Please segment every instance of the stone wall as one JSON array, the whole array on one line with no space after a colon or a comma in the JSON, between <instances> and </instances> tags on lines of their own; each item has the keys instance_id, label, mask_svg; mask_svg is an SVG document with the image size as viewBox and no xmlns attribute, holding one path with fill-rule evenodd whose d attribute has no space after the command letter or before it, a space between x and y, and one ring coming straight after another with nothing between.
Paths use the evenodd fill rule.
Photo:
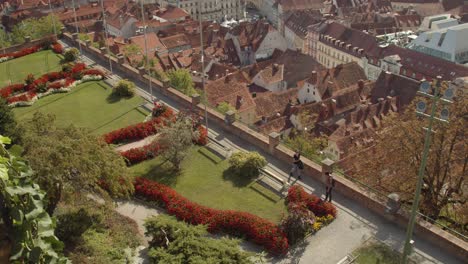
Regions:
<instances>
[{"instance_id":1,"label":"stone wall","mask_svg":"<svg viewBox=\"0 0 468 264\"><path fill-rule=\"evenodd\" d=\"M237 121L231 123L225 122L225 117L214 109L208 108L207 112L209 123L214 123L222 128L227 133L231 133L265 151L270 153L283 162L290 163L294 153L279 142L279 135L271 135L268 137L249 128L245 125ZM336 182L335 190L348 198L356 201L365 206L377 214L403 227L407 225L409 217L405 214L389 215L385 211L386 205L371 194L353 182L339 175L334 175ZM468 259L468 243L433 225L424 221L419 221L415 226L415 233L421 238L428 240L461 259ZM185 95L173 88L169 87L168 83L164 84L156 79L152 78L152 83L153 87L185 107L200 113L204 117L204 105L199 103L199 99L193 99ZM111 57L113 61L113 67L124 73L125 77L139 80L143 82L148 82L149 76L145 75L143 71L135 69L127 64L122 64L118 63L118 59ZM322 170L322 166L304 158L304 175L315 179L324 182ZM83 45L82 48L93 54L94 57L104 63L108 64L108 57L102 51L89 46ZM69 41L74 41L72 35L66 33L62 36Z\"/></svg>"}]
</instances>

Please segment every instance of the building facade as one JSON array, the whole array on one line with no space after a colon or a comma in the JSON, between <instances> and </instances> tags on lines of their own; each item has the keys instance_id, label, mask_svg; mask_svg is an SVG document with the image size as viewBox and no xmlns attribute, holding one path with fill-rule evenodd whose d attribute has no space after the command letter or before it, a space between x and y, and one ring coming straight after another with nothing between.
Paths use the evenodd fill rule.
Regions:
<instances>
[{"instance_id":1,"label":"building facade","mask_svg":"<svg viewBox=\"0 0 468 264\"><path fill-rule=\"evenodd\" d=\"M239 20L244 18L245 6L245 2L240 0L174 0L164 0L162 5L166 5L170 4L176 6L185 10L190 14L192 18L199 19L199 5L201 5L201 10L202 20L209 21L220 21L228 19L232 19Z\"/></svg>"}]
</instances>

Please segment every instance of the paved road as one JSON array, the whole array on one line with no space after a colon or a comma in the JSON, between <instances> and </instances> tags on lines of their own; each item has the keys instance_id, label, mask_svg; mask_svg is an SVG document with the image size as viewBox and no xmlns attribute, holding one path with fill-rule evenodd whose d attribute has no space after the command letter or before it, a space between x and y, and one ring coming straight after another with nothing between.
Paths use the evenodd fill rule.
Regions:
<instances>
[{"instance_id":1,"label":"paved road","mask_svg":"<svg viewBox=\"0 0 468 264\"><path fill-rule=\"evenodd\" d=\"M398 250L402 250L405 234L405 230L388 221L382 217L373 213L364 206L337 193L333 198L338 210L338 217L334 222L313 236L309 237L304 245L296 247L284 259L274 259L273 263L335 264L345 257L370 237L374 237ZM289 166L267 153L214 125L209 123L210 129L209 133L221 143L234 149L254 150L259 152L267 158L269 169L275 171L279 176L287 178ZM457 264L462 262L441 249L432 244L420 239L416 235L415 240L415 255L418 259L417 263L442 263ZM320 195L324 195L324 187L320 182L308 177L303 177L304 181L298 182L307 190ZM175 109L180 109L179 105L174 101L153 89L153 96ZM138 87L139 94L149 100L148 85L133 79ZM85 53L85 61L94 64L93 58ZM114 70L114 74L126 77L125 73ZM101 67L108 69L108 64L100 64ZM118 76L113 76L112 79L118 79Z\"/></svg>"}]
</instances>

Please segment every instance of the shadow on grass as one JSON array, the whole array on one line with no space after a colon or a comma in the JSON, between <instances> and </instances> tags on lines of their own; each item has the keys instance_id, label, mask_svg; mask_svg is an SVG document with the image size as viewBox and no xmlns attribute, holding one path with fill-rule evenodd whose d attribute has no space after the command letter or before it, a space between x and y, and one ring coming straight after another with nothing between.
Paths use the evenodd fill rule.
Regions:
<instances>
[{"instance_id":1,"label":"shadow on grass","mask_svg":"<svg viewBox=\"0 0 468 264\"><path fill-rule=\"evenodd\" d=\"M114 93L111 93L107 96L106 101L111 104L116 103L125 98L123 97L122 97Z\"/></svg>"},{"instance_id":2,"label":"shadow on grass","mask_svg":"<svg viewBox=\"0 0 468 264\"><path fill-rule=\"evenodd\" d=\"M262 196L268 200L272 202L276 203L282 200L282 197L277 198L279 199L274 199L271 197L267 195L259 189L255 187L255 184L252 184L250 187L250 189L254 191Z\"/></svg>"},{"instance_id":3,"label":"shadow on grass","mask_svg":"<svg viewBox=\"0 0 468 264\"><path fill-rule=\"evenodd\" d=\"M254 177L248 177L241 175L239 175L236 171L231 168L229 168L223 172L223 179L226 181L231 181L235 187L239 187L240 188L244 187L248 185L252 182L253 178Z\"/></svg>"},{"instance_id":4,"label":"shadow on grass","mask_svg":"<svg viewBox=\"0 0 468 264\"><path fill-rule=\"evenodd\" d=\"M170 162L166 160L167 161L162 161L160 162L156 165L151 167L149 171L141 176L145 178L153 180L163 184L169 186L173 187L177 182L178 176L179 176L184 172L182 171L177 171L174 167Z\"/></svg>"},{"instance_id":5,"label":"shadow on grass","mask_svg":"<svg viewBox=\"0 0 468 264\"><path fill-rule=\"evenodd\" d=\"M215 164L217 164L221 163L224 159L224 157L220 154L216 152L209 148L200 148L199 150L198 148L198 153L199 153L211 161Z\"/></svg>"}]
</instances>

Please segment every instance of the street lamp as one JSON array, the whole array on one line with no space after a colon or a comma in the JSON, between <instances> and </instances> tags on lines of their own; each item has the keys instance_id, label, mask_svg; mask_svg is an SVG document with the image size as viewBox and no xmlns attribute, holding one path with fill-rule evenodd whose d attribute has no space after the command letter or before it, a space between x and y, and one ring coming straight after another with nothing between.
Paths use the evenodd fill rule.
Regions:
<instances>
[{"instance_id":1,"label":"street lamp","mask_svg":"<svg viewBox=\"0 0 468 264\"><path fill-rule=\"evenodd\" d=\"M200 34L201 52L201 58L202 74L201 78L202 84L202 88L204 95L205 103L204 101L205 119L205 125L208 133L208 124L207 105L208 103L207 98L207 94L205 86L205 75L204 56L203 33L202 20L202 16L201 7L202 9L201 1L198 1L199 20L199 24L200 30L199 28Z\"/></svg>"},{"instance_id":2,"label":"street lamp","mask_svg":"<svg viewBox=\"0 0 468 264\"><path fill-rule=\"evenodd\" d=\"M109 46L108 39L108 34L105 19L105 15L103 1L105 0L101 0L101 4L102 18L102 24L104 29L105 35L105 42L107 50L107 54L109 59L109 67L112 74L113 72L111 58Z\"/></svg>"},{"instance_id":3,"label":"street lamp","mask_svg":"<svg viewBox=\"0 0 468 264\"><path fill-rule=\"evenodd\" d=\"M426 114L426 104L423 100L416 104L416 112L418 116L429 119L429 123L427 128L424 128L426 131L421 163L419 169L417 182L410 218L407 229L406 238L403 253L403 263L407 264L413 247L414 242L412 239L414 226L419 206L421 190L423 183L424 173L428 157L431 142L433 122L438 121L448 123L449 110L444 107L440 114L440 118L435 117L436 109L439 101L445 104L452 103L451 99L454 97L454 90L450 87L446 90L444 96L442 97L440 92L442 76L437 76L436 84L433 86L428 82L424 80L422 82L418 94L430 99L432 104L430 114ZM433 94L431 94L431 87L433 87Z\"/></svg>"},{"instance_id":4,"label":"street lamp","mask_svg":"<svg viewBox=\"0 0 468 264\"><path fill-rule=\"evenodd\" d=\"M140 1L141 5L142 21L144 33L145 54L146 58L146 63L147 73L150 78L149 79L149 86L151 98L152 103L154 101L153 97L152 86L152 75L150 71L149 58L148 54L147 35L147 26L145 22L145 16L144 11L143 0Z\"/></svg>"},{"instance_id":5,"label":"street lamp","mask_svg":"<svg viewBox=\"0 0 468 264\"><path fill-rule=\"evenodd\" d=\"M78 23L77 18L75 5L75 1L73 0L72 1L73 9L75 24L75 30L77 34L79 34ZM78 42L80 53L80 58L82 55L82 50L81 43L79 40Z\"/></svg>"}]
</instances>

